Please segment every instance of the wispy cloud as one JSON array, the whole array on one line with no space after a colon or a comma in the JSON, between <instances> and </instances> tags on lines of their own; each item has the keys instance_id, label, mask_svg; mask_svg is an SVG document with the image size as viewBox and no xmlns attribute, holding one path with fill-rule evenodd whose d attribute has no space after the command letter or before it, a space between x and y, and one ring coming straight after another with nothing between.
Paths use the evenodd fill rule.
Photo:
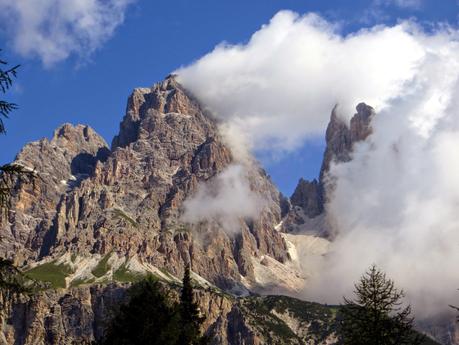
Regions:
<instances>
[{"instance_id":1,"label":"wispy cloud","mask_svg":"<svg viewBox=\"0 0 459 345\"><path fill-rule=\"evenodd\" d=\"M240 218L255 218L261 209L263 202L255 192L251 190L246 171L242 165L230 165L229 167L209 182L200 185L196 194L191 198L185 201L184 206L184 214L182 219L187 222L194 223L205 220L214 220L219 222L223 229L229 234L239 233L240 229Z\"/></svg>"},{"instance_id":2,"label":"wispy cloud","mask_svg":"<svg viewBox=\"0 0 459 345\"><path fill-rule=\"evenodd\" d=\"M396 6L401 8L405 8L416 9L420 8L422 4L422 0L375 0L374 3L375 5L379 6L383 5L388 6Z\"/></svg>"},{"instance_id":3,"label":"wispy cloud","mask_svg":"<svg viewBox=\"0 0 459 345\"><path fill-rule=\"evenodd\" d=\"M385 22L390 19L393 15L390 10L394 8L398 8L404 10L414 11L418 11L422 9L423 1L421 0L373 0L370 5L363 12L363 13L359 19L360 22L367 25L372 25Z\"/></svg>"},{"instance_id":4,"label":"wispy cloud","mask_svg":"<svg viewBox=\"0 0 459 345\"><path fill-rule=\"evenodd\" d=\"M419 8L421 5L421 0L392 0L389 2L392 2L397 6L404 8Z\"/></svg>"},{"instance_id":5,"label":"wispy cloud","mask_svg":"<svg viewBox=\"0 0 459 345\"><path fill-rule=\"evenodd\" d=\"M45 66L50 66L71 56L75 55L84 60L88 58L104 43L113 35L115 30L124 20L124 16L127 6L135 0L36 0L32 1L26 0L0 0L0 26L8 35L15 51L25 57L39 57Z\"/></svg>"}]
</instances>

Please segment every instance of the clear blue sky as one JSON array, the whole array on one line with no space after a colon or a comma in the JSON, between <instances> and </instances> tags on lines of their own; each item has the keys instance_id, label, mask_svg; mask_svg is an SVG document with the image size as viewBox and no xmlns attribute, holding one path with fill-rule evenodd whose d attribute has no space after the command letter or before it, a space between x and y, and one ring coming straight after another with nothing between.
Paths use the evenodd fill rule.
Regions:
<instances>
[{"instance_id":1,"label":"clear blue sky","mask_svg":"<svg viewBox=\"0 0 459 345\"><path fill-rule=\"evenodd\" d=\"M124 114L127 98L134 87L149 86L165 77L168 73L181 66L192 62L211 50L217 44L223 41L234 43L244 42L279 10L288 9L301 13L316 12L331 20L341 22L345 33L379 23L394 23L400 18L415 17L426 25L430 22L444 21L457 26L459 5L456 0L348 0L276 0L187 0L165 1L138 0L126 11L124 23L118 27L111 38L99 47L88 62L81 66L77 57L72 56L51 66L45 68L39 59L15 54L10 32L0 25L0 46L3 50L2 58L22 65L15 88L7 93L6 98L19 104L21 109L13 112L10 119L6 121L8 135L0 137L0 163L10 162L25 143L50 135L56 127L65 122L89 124L110 143ZM261 158L280 190L289 195L300 177L313 178L318 174L323 151L323 142L309 142L300 150L275 161Z\"/></svg>"}]
</instances>

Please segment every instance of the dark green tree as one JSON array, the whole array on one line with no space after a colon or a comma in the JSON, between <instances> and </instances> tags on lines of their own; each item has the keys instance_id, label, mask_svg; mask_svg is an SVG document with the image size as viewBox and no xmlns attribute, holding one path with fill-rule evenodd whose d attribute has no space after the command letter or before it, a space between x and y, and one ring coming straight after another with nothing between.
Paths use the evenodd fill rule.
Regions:
<instances>
[{"instance_id":1,"label":"dark green tree","mask_svg":"<svg viewBox=\"0 0 459 345\"><path fill-rule=\"evenodd\" d=\"M0 209L4 210L7 206L10 195L11 186L11 182L14 177L20 175L29 177L34 175L34 173L19 165L11 164L8 164L0 166ZM13 84L13 80L17 75L17 71L20 65L17 65L10 67L6 61L0 59L0 91L4 94L8 91ZM18 108L17 104L9 102L5 100L0 100L0 134L5 134L6 132L5 126L3 120L8 118L11 111Z\"/></svg>"},{"instance_id":2,"label":"dark green tree","mask_svg":"<svg viewBox=\"0 0 459 345\"><path fill-rule=\"evenodd\" d=\"M13 79L17 76L17 71L21 65L17 65L10 67L6 61L0 59L0 89L2 93L6 93L9 90L13 83ZM8 118L10 112L17 108L17 104L9 102L5 100L0 100L0 134L4 134L6 131L3 120L4 118Z\"/></svg>"},{"instance_id":3,"label":"dark green tree","mask_svg":"<svg viewBox=\"0 0 459 345\"><path fill-rule=\"evenodd\" d=\"M193 297L193 290L190 272L190 267L186 264L183 280L183 284L180 299L181 328L180 345L190 345L207 344L207 339L201 333L200 328L206 317L201 316L197 303L194 302Z\"/></svg>"},{"instance_id":4,"label":"dark green tree","mask_svg":"<svg viewBox=\"0 0 459 345\"><path fill-rule=\"evenodd\" d=\"M108 324L103 338L100 343L103 345L177 345L180 334L180 316L177 303L172 302L168 295L156 280L151 277L146 278L146 279L134 284L128 291L129 298L128 302L122 305Z\"/></svg>"},{"instance_id":5,"label":"dark green tree","mask_svg":"<svg viewBox=\"0 0 459 345\"><path fill-rule=\"evenodd\" d=\"M46 288L46 285L38 282L28 277L14 265L12 261L0 258L0 319L8 314L14 302L14 297L23 294L32 294L41 289Z\"/></svg>"},{"instance_id":6,"label":"dark green tree","mask_svg":"<svg viewBox=\"0 0 459 345\"><path fill-rule=\"evenodd\" d=\"M128 291L128 301L120 306L114 313L106 327L104 337L99 341L100 345L174 345L200 345L207 344L207 338L201 335L200 327L205 318L200 315L199 309L193 299L193 291L189 267L186 266L180 298L180 303L174 303L165 286L156 281L152 276L133 285Z\"/></svg>"},{"instance_id":7,"label":"dark green tree","mask_svg":"<svg viewBox=\"0 0 459 345\"><path fill-rule=\"evenodd\" d=\"M345 303L341 309L341 334L344 345L415 345L424 343L424 337L420 335L413 330L413 323L414 319L411 316L411 310L410 305L403 307L402 300L404 296L404 292L396 288L393 281L386 278L385 274L374 265L369 268L355 286L355 300L344 298Z\"/></svg>"},{"instance_id":8,"label":"dark green tree","mask_svg":"<svg viewBox=\"0 0 459 345\"><path fill-rule=\"evenodd\" d=\"M33 288L32 280L27 277L14 265L12 261L0 258L0 291L10 294L14 294L27 293L32 292Z\"/></svg>"}]
</instances>

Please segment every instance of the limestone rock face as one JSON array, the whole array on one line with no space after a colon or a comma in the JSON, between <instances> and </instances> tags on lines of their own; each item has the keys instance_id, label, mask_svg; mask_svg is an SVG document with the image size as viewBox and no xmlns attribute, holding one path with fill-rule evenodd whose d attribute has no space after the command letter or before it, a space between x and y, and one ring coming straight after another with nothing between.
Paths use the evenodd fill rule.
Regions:
<instances>
[{"instance_id":1,"label":"limestone rock face","mask_svg":"<svg viewBox=\"0 0 459 345\"><path fill-rule=\"evenodd\" d=\"M290 199L291 204L293 206L284 222L283 228L287 231L298 231L304 224L308 222L307 218L313 219L319 216L323 216L327 195L333 188L333 183L326 178L332 162L346 162L350 161L354 144L364 140L371 134L371 120L375 114L373 108L363 103L359 103L356 108L357 112L351 119L350 124L346 123L337 113L336 108L332 111L329 123L326 132L326 147L320 173L319 180L307 181L301 178L295 190Z\"/></svg>"},{"instance_id":2,"label":"limestone rock face","mask_svg":"<svg viewBox=\"0 0 459 345\"><path fill-rule=\"evenodd\" d=\"M198 102L172 76L166 79L150 88L135 89L129 99L126 114L120 125L119 134L113 139L111 151L99 136L89 127L65 125L56 131L51 141L46 139L27 145L17 157L17 162L36 170L39 177L32 186L16 181L8 223L2 223L0 230L1 239L0 254L14 259L18 265L28 265L38 260L53 260L69 253L76 256L106 255L113 253L128 260L134 257L143 264L153 266L180 277L185 263L191 263L193 271L217 286L227 289L256 284L251 258L267 255L283 264L288 258L286 244L279 232L273 228L281 219L279 193L266 174L254 160L247 170L246 177L251 189L264 203L259 215L253 219L238 219L240 230L235 234L226 234L218 219L209 219L198 224L187 224L182 221L183 202L197 192L200 184L210 181L235 162L230 150L220 138L217 121L204 111Z\"/></svg>"},{"instance_id":3,"label":"limestone rock face","mask_svg":"<svg viewBox=\"0 0 459 345\"><path fill-rule=\"evenodd\" d=\"M292 205L300 207L304 210L305 214L312 218L313 218L319 215L323 212L323 203L321 195L321 188L320 184L316 179L311 182L307 181L301 178L295 190L290 199Z\"/></svg>"},{"instance_id":4,"label":"limestone rock face","mask_svg":"<svg viewBox=\"0 0 459 345\"><path fill-rule=\"evenodd\" d=\"M335 108L332 112L329 124L326 131L326 148L320 174L320 179L323 184L324 175L329 171L330 165L333 161L338 162L346 162L350 160L354 144L367 138L371 133L371 121L375 113L373 108L363 103L361 103L356 106L357 113L351 118L350 125L338 116Z\"/></svg>"},{"instance_id":5,"label":"limestone rock face","mask_svg":"<svg viewBox=\"0 0 459 345\"><path fill-rule=\"evenodd\" d=\"M105 160L109 154L109 150L105 141L88 126L64 124L55 131L51 140L46 138L26 145L17 156L15 162L36 171L38 177L34 179L32 183L25 183L20 179L11 182L13 187L11 203L7 219L0 219L0 256L9 257L21 265L25 260L38 258L43 247L47 230L52 226L56 213L56 209L63 194L76 186L93 173L96 163Z\"/></svg>"},{"instance_id":6,"label":"limestone rock face","mask_svg":"<svg viewBox=\"0 0 459 345\"><path fill-rule=\"evenodd\" d=\"M336 321L331 308L282 296L235 298L205 290L197 289L194 297L199 303L199 308L206 316L202 331L208 336L211 345L306 344L321 345L336 343ZM111 284L76 288L65 291L47 291L32 297L23 296L16 298L11 308L11 313L0 333L0 344L42 345L47 344L60 345L89 344L103 335L105 324L115 306L125 302L127 298L125 285ZM310 321L316 319L323 320L315 325ZM295 313L300 307L304 309L303 313ZM171 295L177 295L178 291L171 291Z\"/></svg>"}]
</instances>

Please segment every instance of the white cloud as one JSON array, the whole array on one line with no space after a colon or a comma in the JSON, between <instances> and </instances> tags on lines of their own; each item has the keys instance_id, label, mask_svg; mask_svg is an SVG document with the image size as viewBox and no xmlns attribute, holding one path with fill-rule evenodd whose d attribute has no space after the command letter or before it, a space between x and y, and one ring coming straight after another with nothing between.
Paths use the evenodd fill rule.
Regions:
<instances>
[{"instance_id":1,"label":"white cloud","mask_svg":"<svg viewBox=\"0 0 459 345\"><path fill-rule=\"evenodd\" d=\"M331 247L331 253L320 266L320 272L310 293L328 300L339 300L343 294L350 294L353 288L352 284L370 264L375 263L381 267L406 291L420 318L449 310L448 305L456 303L459 284L456 265L459 261L459 166L457 158L459 151L459 102L456 96L459 91L459 63L457 59L459 52L458 31L443 31L429 36L419 32L415 35L425 51L425 56L404 96L398 98L376 116L373 124L374 134L364 143L357 145L352 162L332 166L331 173L336 179L336 187L327 208L330 216L336 221L338 235Z\"/></svg>"},{"instance_id":2,"label":"white cloud","mask_svg":"<svg viewBox=\"0 0 459 345\"><path fill-rule=\"evenodd\" d=\"M290 150L299 147L306 137L322 135L333 107L336 103L340 104L343 114L351 115L355 105L364 99L379 110L388 105L390 100L404 92L403 84L413 78L417 66L426 53L410 32L414 29L411 24L406 23L391 27L379 26L344 37L339 34L334 25L313 14L303 16L287 11L282 11L275 15L270 22L255 33L246 45L222 44L190 66L178 70L179 80L210 108L219 117L226 120L228 127L246 137L245 141L256 150L266 149Z\"/></svg>"},{"instance_id":3,"label":"white cloud","mask_svg":"<svg viewBox=\"0 0 459 345\"><path fill-rule=\"evenodd\" d=\"M240 231L240 224L241 218L253 218L257 216L261 208L263 203L258 195L251 190L246 171L242 165L231 165L210 181L199 186L197 193L184 202L184 213L182 219L186 222L194 223L205 220L215 220L219 222L224 230L231 235Z\"/></svg>"},{"instance_id":4,"label":"white cloud","mask_svg":"<svg viewBox=\"0 0 459 345\"><path fill-rule=\"evenodd\" d=\"M112 36L115 30L123 21L126 8L133 0L8 0L0 0L0 11L1 27L9 34L15 51L26 57L39 57L45 66L49 66L65 59L74 54L83 59L87 58L98 48Z\"/></svg>"},{"instance_id":5,"label":"white cloud","mask_svg":"<svg viewBox=\"0 0 459 345\"><path fill-rule=\"evenodd\" d=\"M449 310L448 305L457 302L459 247L459 138L459 61L459 31L443 26L428 32L408 21L392 27L378 26L346 36L341 36L334 26L315 15L300 16L286 11L279 13L244 45L222 45L190 66L179 70L180 80L223 121L232 141L246 140L255 149L294 149L309 135L322 135L334 103L340 102L342 116L350 117L356 104L362 101L374 106L378 113L374 121L374 132L367 142L357 145L351 162L332 166L331 174L336 178L336 188L327 207L329 216L336 221L337 237L331 246L330 252L318 266L307 294L310 299L320 298L329 303L342 301L343 294L352 294L353 284L372 262L381 266L400 288L405 289L420 317Z\"/></svg>"}]
</instances>

